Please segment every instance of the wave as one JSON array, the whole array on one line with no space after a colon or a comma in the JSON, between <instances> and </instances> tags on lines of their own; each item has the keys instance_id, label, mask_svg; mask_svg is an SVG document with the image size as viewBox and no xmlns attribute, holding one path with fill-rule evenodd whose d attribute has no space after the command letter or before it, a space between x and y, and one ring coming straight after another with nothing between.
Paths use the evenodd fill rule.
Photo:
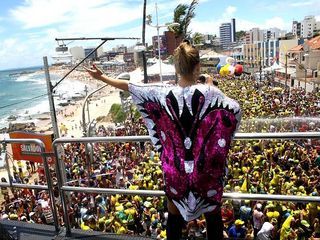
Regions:
<instances>
[{"instance_id":1,"label":"wave","mask_svg":"<svg viewBox=\"0 0 320 240\"><path fill-rule=\"evenodd\" d=\"M35 74L31 74L29 75L23 75L18 77L15 81L16 82L32 82L38 84L44 84L46 83L45 80L44 76L34 75Z\"/></svg>"}]
</instances>

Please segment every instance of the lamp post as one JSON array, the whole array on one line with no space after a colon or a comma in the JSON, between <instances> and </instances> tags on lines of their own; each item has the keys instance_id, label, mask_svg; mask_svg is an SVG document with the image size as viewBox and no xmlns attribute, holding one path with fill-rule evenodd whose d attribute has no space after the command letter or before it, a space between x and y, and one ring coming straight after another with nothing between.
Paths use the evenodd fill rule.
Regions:
<instances>
[{"instance_id":1,"label":"lamp post","mask_svg":"<svg viewBox=\"0 0 320 240\"><path fill-rule=\"evenodd\" d=\"M285 88L287 88L287 68L288 64L287 63L288 59L288 55L289 54L285 53Z\"/></svg>"},{"instance_id":2,"label":"lamp post","mask_svg":"<svg viewBox=\"0 0 320 240\"><path fill-rule=\"evenodd\" d=\"M148 23L149 26L154 27L157 29L157 34L158 50L159 65L160 75L160 79L161 83L163 83L162 74L161 58L160 41L159 29L163 27L173 27L180 26L180 24L175 22L165 25L159 25L158 16L158 11L157 2L155 5L156 9L156 13L157 25L150 25L152 24Z\"/></svg>"}]
</instances>

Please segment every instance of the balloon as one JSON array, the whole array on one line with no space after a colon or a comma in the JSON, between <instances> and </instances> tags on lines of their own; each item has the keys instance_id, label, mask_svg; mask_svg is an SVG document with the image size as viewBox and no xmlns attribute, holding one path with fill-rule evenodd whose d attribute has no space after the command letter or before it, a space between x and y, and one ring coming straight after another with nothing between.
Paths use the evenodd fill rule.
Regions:
<instances>
[{"instance_id":1,"label":"balloon","mask_svg":"<svg viewBox=\"0 0 320 240\"><path fill-rule=\"evenodd\" d=\"M229 64L232 65L235 61L235 59L231 57L227 57L226 61L228 65Z\"/></svg>"},{"instance_id":2,"label":"balloon","mask_svg":"<svg viewBox=\"0 0 320 240\"><path fill-rule=\"evenodd\" d=\"M230 64L227 64L221 68L219 73L220 73L221 76L227 76L229 74L229 70Z\"/></svg>"},{"instance_id":3,"label":"balloon","mask_svg":"<svg viewBox=\"0 0 320 240\"><path fill-rule=\"evenodd\" d=\"M235 73L235 67L231 65L229 67L229 74L232 75Z\"/></svg>"},{"instance_id":4,"label":"balloon","mask_svg":"<svg viewBox=\"0 0 320 240\"><path fill-rule=\"evenodd\" d=\"M216 68L217 68L217 69L218 74L223 66L220 64L218 64Z\"/></svg>"},{"instance_id":5,"label":"balloon","mask_svg":"<svg viewBox=\"0 0 320 240\"><path fill-rule=\"evenodd\" d=\"M235 67L235 74L236 76L240 76L242 74L243 70L243 66L239 64L236 64Z\"/></svg>"}]
</instances>

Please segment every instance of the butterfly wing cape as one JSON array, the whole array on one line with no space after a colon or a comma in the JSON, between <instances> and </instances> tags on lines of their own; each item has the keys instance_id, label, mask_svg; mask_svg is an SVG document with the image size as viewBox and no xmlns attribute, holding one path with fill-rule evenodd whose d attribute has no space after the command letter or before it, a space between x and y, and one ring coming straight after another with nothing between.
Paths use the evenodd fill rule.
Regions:
<instances>
[{"instance_id":1,"label":"butterfly wing cape","mask_svg":"<svg viewBox=\"0 0 320 240\"><path fill-rule=\"evenodd\" d=\"M129 90L135 103L143 117L153 143L161 155L162 169L164 174L165 190L167 197L174 202L186 222L197 218L203 213L207 212L218 211L223 192L224 177L226 173L226 160L232 139L241 119L240 107L236 101L227 97L218 89L212 86L204 85L195 85L183 88L178 86L162 85L143 85L129 84Z\"/></svg>"}]
</instances>

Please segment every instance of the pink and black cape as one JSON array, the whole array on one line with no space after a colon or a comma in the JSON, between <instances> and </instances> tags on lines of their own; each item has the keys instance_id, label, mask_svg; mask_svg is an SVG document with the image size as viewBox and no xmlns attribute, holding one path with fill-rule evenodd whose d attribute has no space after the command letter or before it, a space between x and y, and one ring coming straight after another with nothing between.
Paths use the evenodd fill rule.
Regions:
<instances>
[{"instance_id":1,"label":"pink and black cape","mask_svg":"<svg viewBox=\"0 0 320 240\"><path fill-rule=\"evenodd\" d=\"M176 206L185 220L190 221L197 218L203 213L216 211L220 209L220 204L223 192L224 179L227 167L226 160L232 138L239 124L241 116L239 104L234 100L224 95L220 90L213 86L203 85L195 85L183 88L178 86L166 85L139 85L130 83L129 88L132 98L142 115L152 141L161 155L162 169L163 169L166 195Z\"/></svg>"}]
</instances>

